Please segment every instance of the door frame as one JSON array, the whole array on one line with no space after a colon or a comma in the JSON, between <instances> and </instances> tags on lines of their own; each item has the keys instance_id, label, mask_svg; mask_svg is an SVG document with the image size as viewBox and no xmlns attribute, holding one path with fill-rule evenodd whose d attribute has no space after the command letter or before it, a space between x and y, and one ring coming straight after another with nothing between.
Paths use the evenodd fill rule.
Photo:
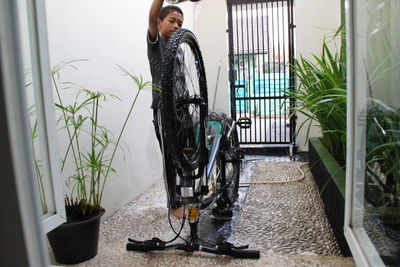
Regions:
<instances>
[{"instance_id":1,"label":"door frame","mask_svg":"<svg viewBox=\"0 0 400 267\"><path fill-rule=\"evenodd\" d=\"M287 44L288 58L287 62L291 65L294 65L294 57L295 53L294 48L294 31L295 27L294 22L294 0L256 0L252 1L248 0L227 0L228 18L229 50L229 71L230 93L230 105L231 117L236 120L237 116L236 103L239 98L236 97L236 92L237 88L242 88L246 85L236 85L235 64L233 29L233 6L239 4L257 4L257 8L259 3L283 3L287 4L288 11L287 12L287 27L282 31L288 39ZM295 141L296 115L289 118L286 118L290 123L285 122L285 117L283 120L279 119L280 124L279 135L279 140L276 136L278 131L277 128L273 133L275 137L272 141L271 126L269 128L269 140L267 140L267 133L264 132L265 140L261 140L261 135L257 137L257 133L255 133L255 141L252 140L252 133L249 133L250 137L249 141L247 137L247 132L245 132L245 141L241 140L241 144L251 145L261 145L264 147L267 145L273 145L284 146L288 145L293 148ZM274 95L269 97L265 96L253 97L247 97L255 102L261 100L266 105L265 101L272 100L275 104L276 99L287 99L290 112L295 106L295 99L283 96ZM295 90L295 73L289 68L288 81L290 90ZM264 130L267 131L265 127L269 119L263 117ZM268 77L269 83L271 83L271 78L275 79L275 73L273 77ZM285 131L285 138L281 138L282 131ZM286 130L287 124L289 124L288 127L288 136L286 136ZM262 133L262 128L253 130ZM254 55L249 53L247 56ZM278 107L281 102L279 100ZM265 49L263 45L263 52ZM260 121L260 128L262 123ZM279 80L281 77L279 74ZM257 39L259 43L258 36Z\"/></svg>"},{"instance_id":2,"label":"door frame","mask_svg":"<svg viewBox=\"0 0 400 267\"><path fill-rule=\"evenodd\" d=\"M346 27L347 72L347 139L346 162L346 186L345 205L344 234L354 259L359 266L385 266L376 249L363 228L353 227L353 221L363 217L364 194L363 185L359 183L360 177L365 176L365 162L363 163L365 156L363 153L359 153L361 146L365 146L365 136L362 129L364 125L362 116L358 116L360 113L360 108L357 103L360 98L366 100L366 96L363 94L362 89L356 90L356 88L366 88L367 84L363 84L362 73L356 68L356 64L362 52L366 50L365 41L356 36L356 29L363 27L365 23L359 21L360 18L365 18L366 14L362 14L363 8L358 7L360 0L355 1L346 0Z\"/></svg>"}]
</instances>

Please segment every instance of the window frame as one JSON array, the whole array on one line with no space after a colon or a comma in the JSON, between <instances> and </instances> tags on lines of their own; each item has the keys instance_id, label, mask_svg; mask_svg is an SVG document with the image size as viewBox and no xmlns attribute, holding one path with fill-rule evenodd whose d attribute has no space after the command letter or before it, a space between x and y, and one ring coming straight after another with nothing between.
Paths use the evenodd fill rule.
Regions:
<instances>
[{"instance_id":1,"label":"window frame","mask_svg":"<svg viewBox=\"0 0 400 267\"><path fill-rule=\"evenodd\" d=\"M360 70L363 65L359 62L361 53L366 50L366 42L358 34L361 27L365 27L365 23L361 20L367 16L363 12L364 0L346 0L345 4L346 14L347 58L347 138L346 165L346 184L345 211L344 234L357 265L362 266L385 266L379 254L364 229L354 226L357 219L363 216L364 196L364 184L360 182L365 174L365 161L365 154L360 153L360 148L365 145L365 124L366 116L363 116L362 110L366 110L367 97L365 93L355 88L365 88L365 77L364 69Z\"/></svg>"}]
</instances>

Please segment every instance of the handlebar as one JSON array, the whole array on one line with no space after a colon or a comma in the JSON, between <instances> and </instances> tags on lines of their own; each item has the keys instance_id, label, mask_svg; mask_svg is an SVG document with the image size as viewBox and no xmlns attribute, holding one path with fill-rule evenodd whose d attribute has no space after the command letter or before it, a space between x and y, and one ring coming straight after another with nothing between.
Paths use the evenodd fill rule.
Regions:
<instances>
[{"instance_id":1,"label":"handlebar","mask_svg":"<svg viewBox=\"0 0 400 267\"><path fill-rule=\"evenodd\" d=\"M131 243L127 243L126 248L128 251L132 251L147 252L158 250L165 250L165 247L151 246L143 244Z\"/></svg>"},{"instance_id":2,"label":"handlebar","mask_svg":"<svg viewBox=\"0 0 400 267\"><path fill-rule=\"evenodd\" d=\"M158 250L165 250L166 248L165 242L161 240L158 238L154 237L153 239L145 241L140 241L134 240L129 238L128 241L129 241L126 246L127 251L135 251L146 252Z\"/></svg>"},{"instance_id":3,"label":"handlebar","mask_svg":"<svg viewBox=\"0 0 400 267\"><path fill-rule=\"evenodd\" d=\"M214 248L203 247L201 251L202 251L215 254L224 255L230 256L236 258L258 259L260 258L260 251L254 250L237 249L233 248L227 249L222 249Z\"/></svg>"}]
</instances>

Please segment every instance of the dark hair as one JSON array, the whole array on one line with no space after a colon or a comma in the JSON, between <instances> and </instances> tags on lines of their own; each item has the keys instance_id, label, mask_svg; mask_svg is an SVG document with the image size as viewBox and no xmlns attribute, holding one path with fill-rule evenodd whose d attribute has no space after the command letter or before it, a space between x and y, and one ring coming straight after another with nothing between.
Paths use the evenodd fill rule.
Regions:
<instances>
[{"instance_id":1,"label":"dark hair","mask_svg":"<svg viewBox=\"0 0 400 267\"><path fill-rule=\"evenodd\" d=\"M161 20L162 20L170 13L174 11L175 11L181 14L183 18L183 12L180 7L172 5L166 5L168 6L164 6L160 11L158 18Z\"/></svg>"}]
</instances>

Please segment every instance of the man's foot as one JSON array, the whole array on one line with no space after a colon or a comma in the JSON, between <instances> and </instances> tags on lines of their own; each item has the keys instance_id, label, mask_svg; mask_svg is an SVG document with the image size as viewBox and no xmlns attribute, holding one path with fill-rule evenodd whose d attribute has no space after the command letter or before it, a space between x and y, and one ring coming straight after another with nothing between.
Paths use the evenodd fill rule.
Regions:
<instances>
[{"instance_id":1,"label":"man's foot","mask_svg":"<svg viewBox=\"0 0 400 267\"><path fill-rule=\"evenodd\" d=\"M184 207L178 207L180 208L173 209L169 209L169 213L174 216L178 218L183 219L184 217Z\"/></svg>"}]
</instances>

